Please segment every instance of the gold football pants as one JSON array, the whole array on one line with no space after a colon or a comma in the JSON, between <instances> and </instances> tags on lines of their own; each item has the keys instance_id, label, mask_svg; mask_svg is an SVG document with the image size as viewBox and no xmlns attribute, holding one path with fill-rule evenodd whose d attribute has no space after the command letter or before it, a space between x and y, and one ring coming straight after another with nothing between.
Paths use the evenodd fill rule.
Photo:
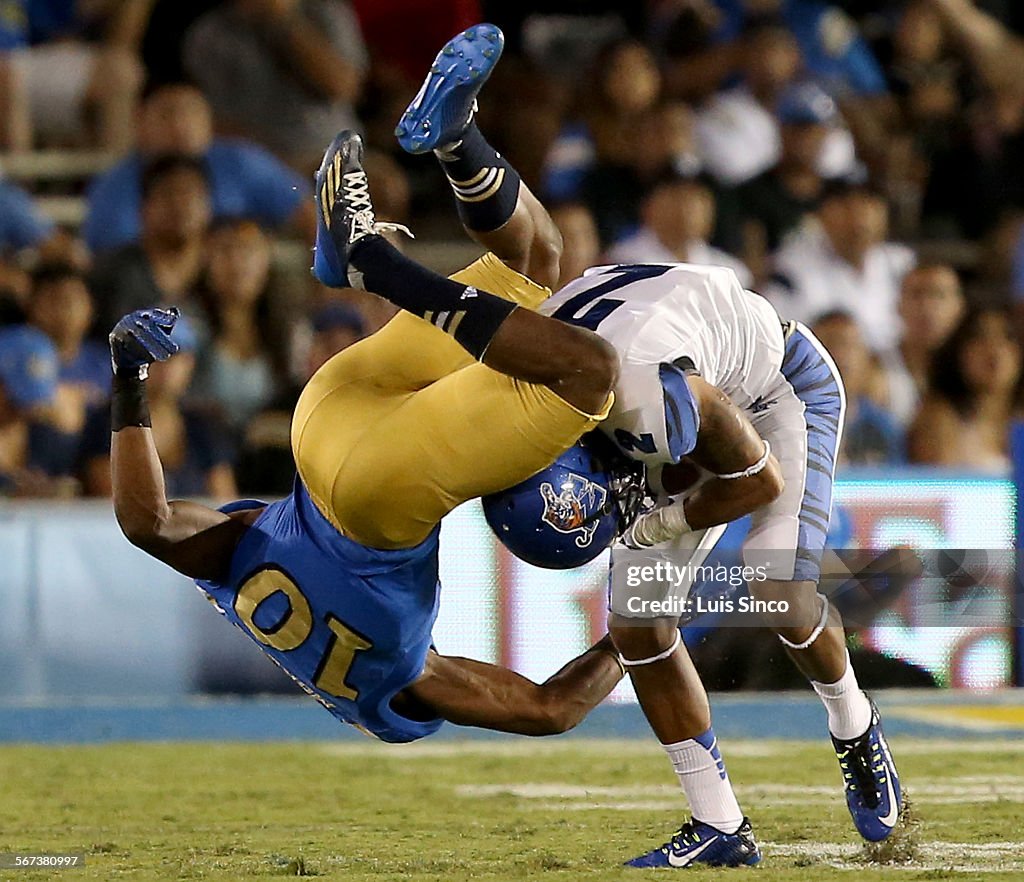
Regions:
<instances>
[{"instance_id":1,"label":"gold football pants","mask_svg":"<svg viewBox=\"0 0 1024 882\"><path fill-rule=\"evenodd\" d=\"M451 336L416 316L402 311L378 332L335 355L310 379L297 404L292 425L292 447L300 477L317 507L345 536L373 548L406 548L422 542L443 516L464 501L510 487L543 469L608 414L612 396L601 414L591 415L579 411L547 387L520 381L475 361ZM450 278L535 309L551 292L514 271L489 253Z\"/></svg>"}]
</instances>

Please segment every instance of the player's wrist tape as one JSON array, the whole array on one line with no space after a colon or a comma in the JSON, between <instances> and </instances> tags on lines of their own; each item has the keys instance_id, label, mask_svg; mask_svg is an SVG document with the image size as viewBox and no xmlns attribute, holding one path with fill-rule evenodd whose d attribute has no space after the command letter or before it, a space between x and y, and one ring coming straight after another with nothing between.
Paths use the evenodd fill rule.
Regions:
<instances>
[{"instance_id":1,"label":"player's wrist tape","mask_svg":"<svg viewBox=\"0 0 1024 882\"><path fill-rule=\"evenodd\" d=\"M673 655L679 647L682 641L681 631L677 629L675 635L675 639L670 647L662 652L648 658L631 660L619 655L619 660L622 665L627 668L649 665L666 659Z\"/></svg>"},{"instance_id":2,"label":"player's wrist tape","mask_svg":"<svg viewBox=\"0 0 1024 882\"><path fill-rule=\"evenodd\" d=\"M819 592L816 596L821 599L821 614L818 623L807 638L799 644L793 643L785 638L781 635L777 635L782 643L788 648L792 650L803 650L809 648L816 640L826 628L829 614L829 602L827 596Z\"/></svg>"},{"instance_id":3,"label":"player's wrist tape","mask_svg":"<svg viewBox=\"0 0 1024 882\"><path fill-rule=\"evenodd\" d=\"M764 448L763 455L755 463L743 470L737 472L717 475L718 479L729 480L735 480L754 476L763 470L767 464L772 451L768 440L763 440Z\"/></svg>"},{"instance_id":4,"label":"player's wrist tape","mask_svg":"<svg viewBox=\"0 0 1024 882\"><path fill-rule=\"evenodd\" d=\"M675 539L684 534L693 531L686 518L684 503L681 501L641 515L623 534L623 540L627 547L637 550Z\"/></svg>"},{"instance_id":5,"label":"player's wrist tape","mask_svg":"<svg viewBox=\"0 0 1024 882\"><path fill-rule=\"evenodd\" d=\"M114 375L111 408L111 428L114 433L126 427L151 427L151 421L145 389L145 380L148 375L148 365L143 365L138 368L119 371Z\"/></svg>"}]
</instances>

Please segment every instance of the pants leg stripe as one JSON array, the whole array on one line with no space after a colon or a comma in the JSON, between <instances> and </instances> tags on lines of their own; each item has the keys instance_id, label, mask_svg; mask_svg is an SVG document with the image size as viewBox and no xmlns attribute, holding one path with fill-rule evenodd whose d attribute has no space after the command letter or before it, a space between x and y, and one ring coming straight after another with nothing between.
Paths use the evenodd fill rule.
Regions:
<instances>
[{"instance_id":1,"label":"pants leg stripe","mask_svg":"<svg viewBox=\"0 0 1024 882\"><path fill-rule=\"evenodd\" d=\"M799 514L799 525L794 580L817 580L820 576L820 557L826 540L831 512L832 486L845 409L845 395L839 375L831 358L818 341L800 324L789 338L781 370L796 395L803 402L807 434L807 452L805 486Z\"/></svg>"}]
</instances>

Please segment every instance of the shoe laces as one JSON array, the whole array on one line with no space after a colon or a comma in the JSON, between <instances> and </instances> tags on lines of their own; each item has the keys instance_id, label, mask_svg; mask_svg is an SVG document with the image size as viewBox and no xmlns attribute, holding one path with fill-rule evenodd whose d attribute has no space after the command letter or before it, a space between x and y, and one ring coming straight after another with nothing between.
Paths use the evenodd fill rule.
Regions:
<instances>
[{"instance_id":1,"label":"shoe laces","mask_svg":"<svg viewBox=\"0 0 1024 882\"><path fill-rule=\"evenodd\" d=\"M696 832L695 827L692 821L688 821L681 826L672 836L669 842L662 847L662 850L667 853L670 849L677 851L683 850L699 843L700 841L700 835Z\"/></svg>"},{"instance_id":2,"label":"shoe laces","mask_svg":"<svg viewBox=\"0 0 1024 882\"><path fill-rule=\"evenodd\" d=\"M347 205L354 214L368 212L372 223L373 213L373 208L369 192L368 178L365 171L361 169L357 169L343 173L343 188Z\"/></svg>"},{"instance_id":3,"label":"shoe laces","mask_svg":"<svg viewBox=\"0 0 1024 882\"><path fill-rule=\"evenodd\" d=\"M865 804L870 808L877 808L880 802L879 782L884 784L887 770L882 748L877 738L866 736L863 740L850 744L845 751L836 751L844 779L845 789L852 793L859 793Z\"/></svg>"},{"instance_id":4,"label":"shoe laces","mask_svg":"<svg viewBox=\"0 0 1024 882\"><path fill-rule=\"evenodd\" d=\"M370 196L368 180L365 170L358 169L343 174L344 191L347 207L351 213L351 232L350 239L353 243L367 235L389 232L403 232L411 238L416 238L407 226L398 223L377 221Z\"/></svg>"}]
</instances>

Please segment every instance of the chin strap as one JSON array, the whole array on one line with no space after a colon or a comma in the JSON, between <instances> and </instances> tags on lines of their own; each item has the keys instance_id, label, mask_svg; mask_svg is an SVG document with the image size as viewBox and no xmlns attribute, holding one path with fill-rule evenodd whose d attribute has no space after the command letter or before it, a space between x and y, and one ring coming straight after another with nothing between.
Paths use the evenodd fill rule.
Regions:
<instances>
[{"instance_id":1,"label":"chin strap","mask_svg":"<svg viewBox=\"0 0 1024 882\"><path fill-rule=\"evenodd\" d=\"M826 627L829 613L829 602L827 597L819 592L816 596L821 599L821 615L817 625L806 640L799 644L795 644L789 641L781 635L777 635L780 641L788 648L792 650L803 650L809 648L814 642L819 637Z\"/></svg>"},{"instance_id":2,"label":"chin strap","mask_svg":"<svg viewBox=\"0 0 1024 882\"><path fill-rule=\"evenodd\" d=\"M668 658L676 652L682 641L681 632L677 628L674 642L670 647L662 652L648 658L632 660L627 659L619 654L619 660L623 667L627 668L650 665Z\"/></svg>"}]
</instances>

